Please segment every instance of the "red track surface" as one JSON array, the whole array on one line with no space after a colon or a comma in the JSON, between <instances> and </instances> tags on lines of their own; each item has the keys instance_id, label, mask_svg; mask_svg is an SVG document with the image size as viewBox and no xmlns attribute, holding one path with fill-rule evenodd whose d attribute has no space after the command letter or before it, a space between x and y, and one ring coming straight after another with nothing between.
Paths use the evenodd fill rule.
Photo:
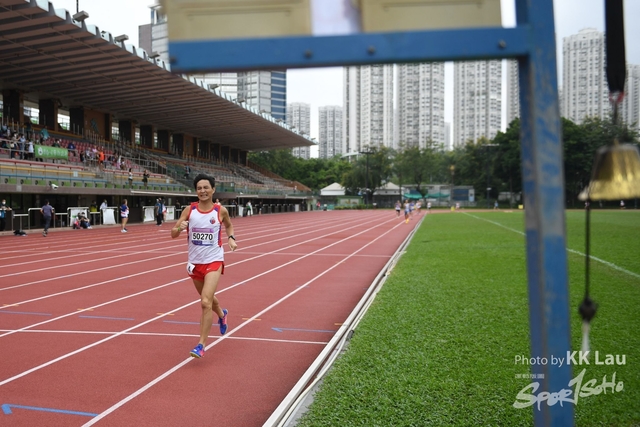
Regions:
<instances>
[{"instance_id":1,"label":"red track surface","mask_svg":"<svg viewBox=\"0 0 640 427\"><path fill-rule=\"evenodd\" d=\"M226 268L217 293L223 307L229 308L229 331L221 338L214 324L204 359L191 359L188 354L198 341L200 310L198 295L186 273L186 238L171 240L168 225L131 225L127 234L120 233L119 227L55 231L45 238L40 235L0 237L0 377L0 425L23 426L79 426L89 423L107 426L261 426L319 354L379 272L418 221L406 224L390 210L295 213L237 218L233 221L240 250L226 253Z\"/></svg>"}]
</instances>

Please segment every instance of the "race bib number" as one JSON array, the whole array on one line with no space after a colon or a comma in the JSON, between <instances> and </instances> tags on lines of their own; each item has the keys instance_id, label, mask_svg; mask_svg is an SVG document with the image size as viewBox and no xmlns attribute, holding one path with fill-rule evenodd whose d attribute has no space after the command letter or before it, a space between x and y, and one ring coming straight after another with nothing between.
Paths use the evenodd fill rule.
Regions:
<instances>
[{"instance_id":1,"label":"race bib number","mask_svg":"<svg viewBox=\"0 0 640 427\"><path fill-rule=\"evenodd\" d=\"M191 242L196 245L207 246L212 246L217 244L215 237L215 233L210 229L195 228L191 230Z\"/></svg>"}]
</instances>

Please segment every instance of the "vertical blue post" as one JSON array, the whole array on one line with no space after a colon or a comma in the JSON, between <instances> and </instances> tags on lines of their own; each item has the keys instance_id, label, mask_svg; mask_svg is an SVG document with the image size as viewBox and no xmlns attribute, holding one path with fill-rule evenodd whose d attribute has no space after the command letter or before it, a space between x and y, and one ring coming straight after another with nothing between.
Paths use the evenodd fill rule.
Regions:
<instances>
[{"instance_id":1,"label":"vertical blue post","mask_svg":"<svg viewBox=\"0 0 640 427\"><path fill-rule=\"evenodd\" d=\"M551 356L565 358L570 348L569 302L565 230L564 179L560 120L558 100L555 35L552 0L516 0L517 25L530 26L531 47L529 56L518 58L521 108L521 137L526 236L530 326L532 357L547 358L548 364L532 366L533 374L544 374L544 379L536 379L540 384L538 391L556 392L567 387L572 378L571 367L565 364L561 367L551 366ZM536 426L573 426L574 406L569 404L549 406L544 401L538 410L534 404L534 422Z\"/></svg>"}]
</instances>

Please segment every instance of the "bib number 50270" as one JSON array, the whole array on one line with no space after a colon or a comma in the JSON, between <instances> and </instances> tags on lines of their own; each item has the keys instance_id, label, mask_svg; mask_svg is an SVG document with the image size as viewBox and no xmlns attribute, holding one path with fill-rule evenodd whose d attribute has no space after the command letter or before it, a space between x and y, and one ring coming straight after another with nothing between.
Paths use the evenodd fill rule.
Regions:
<instances>
[{"instance_id":1,"label":"bib number 50270","mask_svg":"<svg viewBox=\"0 0 640 427\"><path fill-rule=\"evenodd\" d=\"M213 233L204 233L194 232L192 235L192 240L197 241L213 241Z\"/></svg>"}]
</instances>

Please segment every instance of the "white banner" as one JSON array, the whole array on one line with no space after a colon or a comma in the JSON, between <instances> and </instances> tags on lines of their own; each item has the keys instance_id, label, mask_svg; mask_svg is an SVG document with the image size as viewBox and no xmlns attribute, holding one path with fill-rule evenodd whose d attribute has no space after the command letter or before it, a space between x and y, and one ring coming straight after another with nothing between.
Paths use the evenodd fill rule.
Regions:
<instances>
[{"instance_id":1,"label":"white banner","mask_svg":"<svg viewBox=\"0 0 640 427\"><path fill-rule=\"evenodd\" d=\"M165 220L173 220L177 219L175 215L175 207L173 206L167 206L166 209L166 215Z\"/></svg>"},{"instance_id":2,"label":"white banner","mask_svg":"<svg viewBox=\"0 0 640 427\"><path fill-rule=\"evenodd\" d=\"M115 217L115 212L116 208L108 208L102 210L103 220L103 224L115 225L116 224Z\"/></svg>"},{"instance_id":3,"label":"white banner","mask_svg":"<svg viewBox=\"0 0 640 427\"><path fill-rule=\"evenodd\" d=\"M155 206L144 206L143 208L144 216L143 221L145 222L156 221L155 214Z\"/></svg>"}]
</instances>

